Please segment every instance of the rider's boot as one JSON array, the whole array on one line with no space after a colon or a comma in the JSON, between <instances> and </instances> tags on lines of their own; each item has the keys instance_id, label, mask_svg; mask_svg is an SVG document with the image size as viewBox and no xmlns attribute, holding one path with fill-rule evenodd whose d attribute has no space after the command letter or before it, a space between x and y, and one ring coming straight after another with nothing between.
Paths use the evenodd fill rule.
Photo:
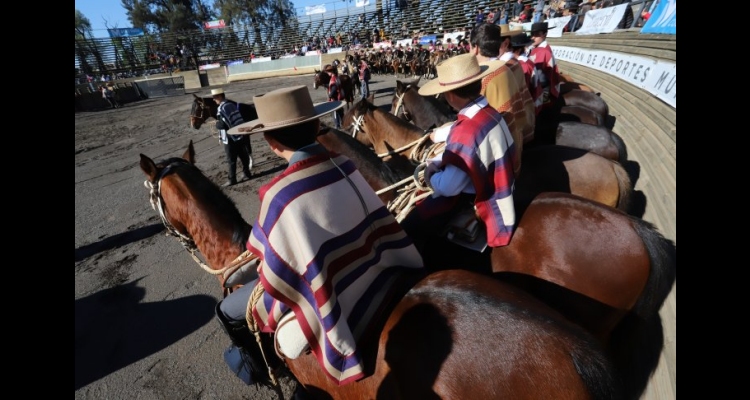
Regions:
<instances>
[{"instance_id":1,"label":"rider's boot","mask_svg":"<svg viewBox=\"0 0 750 400\"><path fill-rule=\"evenodd\" d=\"M267 384L270 380L267 369L260 354L256 354L261 358L257 360L255 354L260 352L254 350L258 349L258 345L253 335L245 324L237 325L230 323L220 309L221 302L219 302L215 309L216 315L222 326L232 342L231 346L224 351L224 360L235 375L248 385L258 383Z\"/></svg>"}]
</instances>

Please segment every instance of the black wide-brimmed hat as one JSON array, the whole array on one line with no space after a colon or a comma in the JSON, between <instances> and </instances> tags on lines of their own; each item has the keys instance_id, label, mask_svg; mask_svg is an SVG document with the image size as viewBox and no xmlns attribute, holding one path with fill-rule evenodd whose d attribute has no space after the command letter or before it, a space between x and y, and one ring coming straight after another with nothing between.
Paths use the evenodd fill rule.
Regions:
<instances>
[{"instance_id":1,"label":"black wide-brimmed hat","mask_svg":"<svg viewBox=\"0 0 750 400\"><path fill-rule=\"evenodd\" d=\"M548 23L546 22L537 22L532 24L529 30L531 32L542 31L546 31L550 28L548 28Z\"/></svg>"},{"instance_id":2,"label":"black wide-brimmed hat","mask_svg":"<svg viewBox=\"0 0 750 400\"><path fill-rule=\"evenodd\" d=\"M532 39L525 33L520 33L522 34L515 35L510 37L510 43L511 47L525 47L533 43Z\"/></svg>"}]
</instances>

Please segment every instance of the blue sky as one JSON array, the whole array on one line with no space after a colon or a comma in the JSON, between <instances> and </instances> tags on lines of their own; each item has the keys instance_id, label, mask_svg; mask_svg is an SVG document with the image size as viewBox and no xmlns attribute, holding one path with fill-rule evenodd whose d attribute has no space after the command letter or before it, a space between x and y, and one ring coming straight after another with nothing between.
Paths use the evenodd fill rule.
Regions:
<instances>
[{"instance_id":1,"label":"blue sky","mask_svg":"<svg viewBox=\"0 0 750 400\"><path fill-rule=\"evenodd\" d=\"M94 37L107 37L107 25L111 28L128 28L132 27L121 4L120 0L75 0L75 8L82 12L89 20L93 29ZM292 0L292 2L297 9L309 6L322 4L326 5L327 10L331 11L335 7L339 8L346 7L347 2L340 0ZM349 5L354 7L354 1Z\"/></svg>"}]
</instances>

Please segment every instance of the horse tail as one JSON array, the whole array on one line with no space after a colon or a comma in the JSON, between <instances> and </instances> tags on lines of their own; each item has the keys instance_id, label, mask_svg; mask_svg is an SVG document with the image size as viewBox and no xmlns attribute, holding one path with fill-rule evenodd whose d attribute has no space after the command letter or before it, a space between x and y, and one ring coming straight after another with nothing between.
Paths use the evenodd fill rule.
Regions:
<instances>
[{"instance_id":1,"label":"horse tail","mask_svg":"<svg viewBox=\"0 0 750 400\"><path fill-rule=\"evenodd\" d=\"M650 262L649 276L642 293L630 312L626 314L610 334L609 354L618 371L627 392L625 399L639 399L645 391L651 377L658 366L664 346L664 330L659 312L670 293L676 281L676 246L674 242L664 237L652 224L637 217L631 217L636 232L641 238L647 250Z\"/></svg>"},{"instance_id":2,"label":"horse tail","mask_svg":"<svg viewBox=\"0 0 750 400\"><path fill-rule=\"evenodd\" d=\"M619 197L616 208L624 212L628 213L630 207L632 190L633 190L633 185L630 176L622 165L618 162L612 161L614 172L618 181L619 193Z\"/></svg>"},{"instance_id":3,"label":"horse tail","mask_svg":"<svg viewBox=\"0 0 750 400\"><path fill-rule=\"evenodd\" d=\"M676 281L676 246L674 242L664 237L652 224L637 217L633 217L635 229L647 249L651 266L649 276L643 292L633 308L633 312L643 319L647 319L657 315Z\"/></svg>"},{"instance_id":4,"label":"horse tail","mask_svg":"<svg viewBox=\"0 0 750 400\"><path fill-rule=\"evenodd\" d=\"M608 359L603 351L594 351L600 346L591 339L588 339L589 343L585 345L580 345L570 349L571 359L578 374L591 395L590 399L603 400L607 400L622 399L623 387L622 382L615 364Z\"/></svg>"},{"instance_id":5,"label":"horse tail","mask_svg":"<svg viewBox=\"0 0 750 400\"><path fill-rule=\"evenodd\" d=\"M611 140L614 145L617 149L619 155L618 162L623 165L627 162L628 159L627 148L622 137L615 133L616 132L611 132Z\"/></svg>"}]
</instances>

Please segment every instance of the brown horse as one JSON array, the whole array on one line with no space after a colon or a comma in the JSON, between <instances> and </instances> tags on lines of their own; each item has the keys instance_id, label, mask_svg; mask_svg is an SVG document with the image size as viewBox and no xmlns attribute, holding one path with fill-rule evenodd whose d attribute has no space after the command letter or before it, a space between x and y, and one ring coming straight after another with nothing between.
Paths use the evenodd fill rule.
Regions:
<instances>
[{"instance_id":1,"label":"brown horse","mask_svg":"<svg viewBox=\"0 0 750 400\"><path fill-rule=\"evenodd\" d=\"M391 114L395 115L403 119L412 123L423 130L428 130L432 128L441 126L446 123L455 121L456 115L445 102L433 96L422 96L418 93L420 77L414 81L407 83L397 80L396 88L391 105Z\"/></svg>"},{"instance_id":2,"label":"brown horse","mask_svg":"<svg viewBox=\"0 0 750 400\"><path fill-rule=\"evenodd\" d=\"M414 171L416 165L411 159L410 155L417 143L424 138L425 131L413 124L383 110L366 100L361 100L345 113L342 124L351 135L364 144L370 147L388 164L393 168L403 173L410 174Z\"/></svg>"},{"instance_id":3,"label":"brown horse","mask_svg":"<svg viewBox=\"0 0 750 400\"><path fill-rule=\"evenodd\" d=\"M559 100L561 101L563 106L579 106L587 108L601 115L604 120L609 116L609 109L608 105L598 94L583 90L574 89L561 94Z\"/></svg>"},{"instance_id":4,"label":"brown horse","mask_svg":"<svg viewBox=\"0 0 750 400\"><path fill-rule=\"evenodd\" d=\"M533 149L528 149L523 152L523 162L516 180L514 198L517 212L522 213L537 194L552 191L570 193L628 212L633 185L625 169L617 163L598 155L584 150L559 146L540 146ZM414 171L416 164L409 158L410 146L419 140L424 134L419 128L369 103L359 102L345 114L343 125L359 140L375 149L376 153L390 155L397 164L390 164L403 172Z\"/></svg>"},{"instance_id":5,"label":"brown horse","mask_svg":"<svg viewBox=\"0 0 750 400\"><path fill-rule=\"evenodd\" d=\"M347 156L357 167L367 182L374 190L379 191L397 183L412 175L410 174L400 173L396 170L394 170L366 146L362 143L354 138L349 133L327 126L321 126L321 129L317 137L317 141L330 151ZM385 204L394 199L397 194L395 190L386 190L378 195Z\"/></svg>"},{"instance_id":6,"label":"brown horse","mask_svg":"<svg viewBox=\"0 0 750 400\"><path fill-rule=\"evenodd\" d=\"M200 97L193 93L194 99L191 107L190 122L190 126L195 129L199 129L210 117L215 119L218 111L218 106L212 97ZM256 109L254 104L237 103L244 121L251 121L258 118Z\"/></svg>"},{"instance_id":7,"label":"brown horse","mask_svg":"<svg viewBox=\"0 0 750 400\"><path fill-rule=\"evenodd\" d=\"M338 77L342 87L340 89L343 95L343 101L347 102L349 108L354 101L354 88L351 77L346 74L340 74ZM330 81L330 74L315 69L313 86L315 90L322 86L327 88Z\"/></svg>"},{"instance_id":8,"label":"brown horse","mask_svg":"<svg viewBox=\"0 0 750 400\"><path fill-rule=\"evenodd\" d=\"M275 359L273 348L265 348L264 355L274 359L269 364L287 367L300 384L313 396L331 399L376 398L442 398L446 399L489 398L538 399L552 396L562 399L619 399L623 393L613 366L599 342L589 333L531 295L513 286L472 272L453 269L409 278L416 284L408 286L405 295L394 298L395 306L381 316L383 323L374 330L370 340L361 342L366 366L366 378L339 387L324 374L313 354L309 352L295 359ZM248 226L227 196L194 165L195 153L191 142L182 158L171 158L157 163L141 153L140 165L152 194L160 202L163 219L169 230L192 241L206 259L211 270L218 270L240 254L249 233Z\"/></svg>"},{"instance_id":9,"label":"brown horse","mask_svg":"<svg viewBox=\"0 0 750 400\"><path fill-rule=\"evenodd\" d=\"M596 126L604 126L605 120L599 113L589 108L582 106L564 106L560 108L557 122L571 121L583 123Z\"/></svg>"},{"instance_id":10,"label":"brown horse","mask_svg":"<svg viewBox=\"0 0 750 400\"><path fill-rule=\"evenodd\" d=\"M604 157L618 162L623 165L627 162L628 158L626 145L621 137L611 130L604 126L597 126L580 122L570 121L565 121L558 124L557 131L554 144L582 149L595 153Z\"/></svg>"}]
</instances>

